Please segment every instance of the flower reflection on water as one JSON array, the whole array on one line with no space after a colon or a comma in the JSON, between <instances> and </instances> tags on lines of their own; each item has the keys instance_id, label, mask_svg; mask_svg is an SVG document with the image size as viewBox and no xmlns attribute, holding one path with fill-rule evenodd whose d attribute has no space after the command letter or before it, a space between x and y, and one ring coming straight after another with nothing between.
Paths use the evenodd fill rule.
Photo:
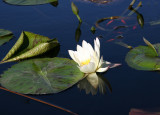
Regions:
<instances>
[{"instance_id":1,"label":"flower reflection on water","mask_svg":"<svg viewBox=\"0 0 160 115\"><path fill-rule=\"evenodd\" d=\"M94 39L94 50L93 47L91 45L84 40L83 40L82 44L82 48L80 45L77 45L77 51L68 50L69 54L74 61L78 64L78 68L84 73L85 73L85 76L87 76L85 80L84 80L80 82L83 82L78 85L80 89L85 89L85 87L89 89L86 89L86 93L92 92L90 93L95 94L98 86L101 85L102 81L97 75L96 72L106 72L109 68L113 68L120 65L121 64L111 64L110 62L106 61L103 60L103 55L100 59L100 42L98 38L97 37L95 41ZM103 92L104 88L101 88L103 94ZM89 84L86 83L89 82ZM84 86L81 85L84 84ZM90 85L92 86L87 86ZM103 84L102 87L104 86Z\"/></svg>"}]
</instances>

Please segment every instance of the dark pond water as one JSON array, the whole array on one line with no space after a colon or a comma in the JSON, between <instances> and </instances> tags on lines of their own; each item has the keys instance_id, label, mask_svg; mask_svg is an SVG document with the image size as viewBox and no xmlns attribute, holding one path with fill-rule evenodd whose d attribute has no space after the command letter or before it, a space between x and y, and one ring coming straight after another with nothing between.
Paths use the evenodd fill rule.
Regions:
<instances>
[{"instance_id":1,"label":"dark pond water","mask_svg":"<svg viewBox=\"0 0 160 115\"><path fill-rule=\"evenodd\" d=\"M160 42L159 35L160 25L151 25L150 22L160 20L160 1L156 0L149 0L143 1L143 6L137 10L144 16L144 27L142 28L138 25L136 15L127 16L130 11L124 14L123 13L127 8L131 1L129 0L116 0L107 4L102 5L94 3L82 1L73 1L79 9L79 14L83 21L81 28L82 33L78 44L81 44L82 40L85 40L93 45L93 39L100 35L104 37L100 39L101 45L101 55L103 55L105 60L122 64L122 66L110 70L103 75L110 83L112 87L112 94L107 89L107 94L103 95L99 93L96 95L86 94L84 90L80 91L76 85L69 89L58 94L34 96L35 97L71 110L81 115L128 115L132 108L141 109L145 109L147 110L160 108L160 74L156 72L139 71L131 68L125 63L125 56L129 50L126 48L114 43L119 40L118 39L111 41L109 40L120 34L116 33L117 31L122 32L121 34L124 38L120 40L132 46L144 45L143 37L147 38L152 43L156 43ZM50 38L57 38L61 44L61 48L59 54L60 57L69 57L68 53L68 49L75 50L77 43L75 39L75 32L78 25L78 21L72 12L71 7L71 1L63 0L59 0L59 4L56 8L49 4L34 6L15 6L6 4L1 1L0 4L0 28L10 30L13 32L16 37L6 44L0 47L0 55L1 59L5 56L8 51L13 45L23 30L28 31L46 36ZM2 115L62 115L68 114L68 113L34 101L29 101L25 98L2 90L0 92L0 109ZM127 28L120 29L115 32L112 31L114 26L124 25L119 18L107 26L106 25L108 21L104 22L102 26L109 30L105 31L98 29L94 35L90 32L90 28L94 25L97 20L104 17L109 17L112 16L123 16L123 19L126 23ZM9 67L15 63L8 63L0 65L0 74ZM138 0L135 4L138 4Z\"/></svg>"}]
</instances>

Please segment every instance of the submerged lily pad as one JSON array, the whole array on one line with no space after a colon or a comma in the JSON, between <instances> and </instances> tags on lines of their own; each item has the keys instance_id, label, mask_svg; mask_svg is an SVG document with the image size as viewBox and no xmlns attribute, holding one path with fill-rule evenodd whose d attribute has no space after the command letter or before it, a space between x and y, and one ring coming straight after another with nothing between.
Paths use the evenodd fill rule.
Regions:
<instances>
[{"instance_id":1,"label":"submerged lily pad","mask_svg":"<svg viewBox=\"0 0 160 115\"><path fill-rule=\"evenodd\" d=\"M87 0L94 3L102 4L106 4L114 1L112 0Z\"/></svg>"},{"instance_id":2,"label":"submerged lily pad","mask_svg":"<svg viewBox=\"0 0 160 115\"><path fill-rule=\"evenodd\" d=\"M33 57L41 55L45 53L46 53L51 50L57 46L59 46L59 44L57 40L58 39L51 39L47 37L36 34L29 32L23 31L25 32L22 32L19 38L15 44L12 48L4 58L1 62L2 63L8 62L21 60L24 59Z\"/></svg>"},{"instance_id":3,"label":"submerged lily pad","mask_svg":"<svg viewBox=\"0 0 160 115\"><path fill-rule=\"evenodd\" d=\"M0 29L0 45L2 45L10 40L13 36L12 32L8 30Z\"/></svg>"},{"instance_id":4,"label":"submerged lily pad","mask_svg":"<svg viewBox=\"0 0 160 115\"><path fill-rule=\"evenodd\" d=\"M55 57L57 58L50 58L36 59L24 61L12 66L11 68L4 72L4 73L0 79L0 82L2 86L10 90L25 94L44 94L57 93L62 91L70 87L82 79L84 75L79 69L74 61L66 58L61 58Z\"/></svg>"},{"instance_id":5,"label":"submerged lily pad","mask_svg":"<svg viewBox=\"0 0 160 115\"><path fill-rule=\"evenodd\" d=\"M126 56L126 59L125 59L128 65L133 68L139 70L147 70L151 71L160 70L160 43L154 44L152 45L151 43L144 39L145 43L149 46L139 46L134 48L130 50Z\"/></svg>"},{"instance_id":6,"label":"submerged lily pad","mask_svg":"<svg viewBox=\"0 0 160 115\"><path fill-rule=\"evenodd\" d=\"M16 5L37 5L49 3L56 2L59 0L5 0L3 1L9 4Z\"/></svg>"}]
</instances>

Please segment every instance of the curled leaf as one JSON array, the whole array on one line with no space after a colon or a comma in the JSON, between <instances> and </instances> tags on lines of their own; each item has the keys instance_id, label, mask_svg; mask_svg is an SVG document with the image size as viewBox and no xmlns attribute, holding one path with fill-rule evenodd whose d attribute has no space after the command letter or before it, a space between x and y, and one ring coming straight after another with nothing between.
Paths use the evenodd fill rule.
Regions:
<instances>
[{"instance_id":1,"label":"curled leaf","mask_svg":"<svg viewBox=\"0 0 160 115\"><path fill-rule=\"evenodd\" d=\"M29 32L23 31L25 32L22 32L19 38L15 44L4 58L1 62L2 63L8 62L21 60L23 59L30 58L32 57L41 55L51 50L55 47L59 45L58 41L55 39L50 39L46 37L36 34Z\"/></svg>"},{"instance_id":2,"label":"curled leaf","mask_svg":"<svg viewBox=\"0 0 160 115\"><path fill-rule=\"evenodd\" d=\"M2 45L7 42L12 38L13 38L13 33L12 32L8 30L0 29L0 45Z\"/></svg>"},{"instance_id":3,"label":"curled leaf","mask_svg":"<svg viewBox=\"0 0 160 115\"><path fill-rule=\"evenodd\" d=\"M152 48L155 53L156 56L158 56L158 54L155 48L149 41L144 38L143 37L144 42L150 47Z\"/></svg>"}]
</instances>

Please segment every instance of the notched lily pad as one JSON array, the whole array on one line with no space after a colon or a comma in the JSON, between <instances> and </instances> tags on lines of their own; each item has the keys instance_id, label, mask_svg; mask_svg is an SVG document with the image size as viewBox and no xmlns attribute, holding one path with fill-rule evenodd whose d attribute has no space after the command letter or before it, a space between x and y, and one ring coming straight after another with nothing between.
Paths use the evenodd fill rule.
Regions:
<instances>
[{"instance_id":1,"label":"notched lily pad","mask_svg":"<svg viewBox=\"0 0 160 115\"><path fill-rule=\"evenodd\" d=\"M57 40L58 39L51 39L47 37L36 34L29 32L25 31L23 32L22 32L19 38L15 44L4 58L1 62L2 63L10 62L12 61L16 61L24 59L33 57L41 55L45 53L46 53L51 50L57 46L59 46L59 44Z\"/></svg>"},{"instance_id":2,"label":"notched lily pad","mask_svg":"<svg viewBox=\"0 0 160 115\"><path fill-rule=\"evenodd\" d=\"M56 2L59 0L3 0L4 2L12 5L37 5L49 3Z\"/></svg>"},{"instance_id":3,"label":"notched lily pad","mask_svg":"<svg viewBox=\"0 0 160 115\"><path fill-rule=\"evenodd\" d=\"M12 32L8 30L0 29L0 45L2 45L7 42L12 38L13 38L13 33Z\"/></svg>"},{"instance_id":4,"label":"notched lily pad","mask_svg":"<svg viewBox=\"0 0 160 115\"><path fill-rule=\"evenodd\" d=\"M139 46L134 48L130 50L126 56L126 59L125 59L128 65L133 68L139 70L144 70L153 71L160 70L160 43L154 44L153 45L148 41L145 39L144 40L147 45L148 46Z\"/></svg>"},{"instance_id":5,"label":"notched lily pad","mask_svg":"<svg viewBox=\"0 0 160 115\"><path fill-rule=\"evenodd\" d=\"M74 61L66 58L60 58L56 57L54 58L48 58L36 59L24 61L12 66L11 68L4 72L5 73L1 75L0 82L2 86L10 90L25 94L44 94L57 93L62 91L70 87L82 79L83 79L84 75L85 74L81 72Z\"/></svg>"}]
</instances>

